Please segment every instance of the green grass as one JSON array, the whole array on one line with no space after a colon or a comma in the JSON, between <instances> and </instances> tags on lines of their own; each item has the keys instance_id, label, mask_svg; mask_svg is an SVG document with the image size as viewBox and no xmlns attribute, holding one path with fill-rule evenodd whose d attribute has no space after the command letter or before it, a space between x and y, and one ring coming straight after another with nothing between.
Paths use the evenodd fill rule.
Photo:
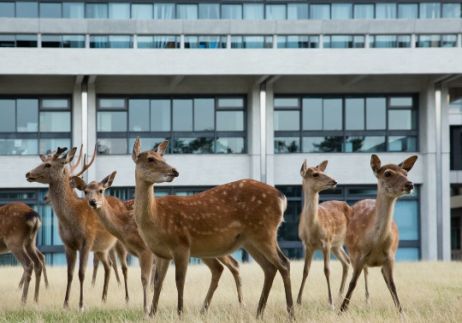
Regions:
<instances>
[{"instance_id":1,"label":"green grass","mask_svg":"<svg viewBox=\"0 0 462 323\"><path fill-rule=\"evenodd\" d=\"M365 303L363 279L361 278L353 296L349 312L340 316L328 306L325 280L320 262L314 262L305 290L303 304L296 307L297 322L403 322L462 322L462 263L400 263L396 265L395 280L404 310L402 318L396 311L391 298L380 273L379 269L370 269L370 282L371 302L369 306ZM112 274L107 303L102 304L100 299L102 287L102 267L100 271L97 284L94 288L90 286L91 269L87 269L87 277L85 285L85 309L82 314L78 309L78 278L75 274L72 291L69 310L62 309L65 287L66 268L49 268L50 288L47 290L42 287L39 304L32 303L33 283L29 292L28 304L24 306L19 305L20 293L16 287L23 270L17 267L2 267L0 271L0 322L137 322L145 319L141 308L142 300L139 270L136 266L129 269L130 303L126 304L123 297L124 293L122 286L118 286ZM205 316L200 314L201 303L206 293L210 277L208 269L201 265L193 265L189 267L185 293L185 314L180 322L256 322L255 317L256 306L262 286L263 274L256 264L241 265L245 306L239 306L232 276L225 270L209 311ZM171 266L164 285L157 315L153 322L177 322L176 305L177 296L174 280L174 268ZM265 311L264 322L286 322L288 317L285 310L285 299L281 278L277 276ZM296 297L301 278L302 262L292 262L291 272L294 298ZM341 271L338 263L334 261L332 265L332 283L334 295L337 294ZM340 300L335 303L337 308Z\"/></svg>"}]
</instances>

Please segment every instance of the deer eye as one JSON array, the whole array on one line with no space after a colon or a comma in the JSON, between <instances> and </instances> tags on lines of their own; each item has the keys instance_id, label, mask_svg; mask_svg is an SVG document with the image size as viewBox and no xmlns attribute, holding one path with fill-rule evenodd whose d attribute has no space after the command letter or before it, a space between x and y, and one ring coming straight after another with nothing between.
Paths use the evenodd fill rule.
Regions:
<instances>
[{"instance_id":1,"label":"deer eye","mask_svg":"<svg viewBox=\"0 0 462 323\"><path fill-rule=\"evenodd\" d=\"M151 157L150 156L147 160L149 161L147 162L155 162L155 158Z\"/></svg>"},{"instance_id":2,"label":"deer eye","mask_svg":"<svg viewBox=\"0 0 462 323\"><path fill-rule=\"evenodd\" d=\"M391 177L392 176L391 172L388 172L388 171L384 173L384 176L387 177Z\"/></svg>"},{"instance_id":3,"label":"deer eye","mask_svg":"<svg viewBox=\"0 0 462 323\"><path fill-rule=\"evenodd\" d=\"M317 173L315 173L311 176L315 177L319 177L319 174Z\"/></svg>"},{"instance_id":4,"label":"deer eye","mask_svg":"<svg viewBox=\"0 0 462 323\"><path fill-rule=\"evenodd\" d=\"M100 188L99 193L102 194L103 192L102 188L101 190Z\"/></svg>"},{"instance_id":5,"label":"deer eye","mask_svg":"<svg viewBox=\"0 0 462 323\"><path fill-rule=\"evenodd\" d=\"M47 163L45 164L45 168L50 168L51 166L51 164Z\"/></svg>"}]
</instances>

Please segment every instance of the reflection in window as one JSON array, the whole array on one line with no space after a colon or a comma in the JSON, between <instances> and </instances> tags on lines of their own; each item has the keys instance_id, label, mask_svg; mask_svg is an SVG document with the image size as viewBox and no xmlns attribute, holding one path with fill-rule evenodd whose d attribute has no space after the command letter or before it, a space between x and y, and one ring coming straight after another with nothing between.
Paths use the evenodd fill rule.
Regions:
<instances>
[{"instance_id":1,"label":"reflection in window","mask_svg":"<svg viewBox=\"0 0 462 323\"><path fill-rule=\"evenodd\" d=\"M300 112L297 110L291 111L293 110L280 110L274 112L274 128L276 131L283 130L299 130L300 128Z\"/></svg>"},{"instance_id":2,"label":"reflection in window","mask_svg":"<svg viewBox=\"0 0 462 323\"><path fill-rule=\"evenodd\" d=\"M412 152L417 151L417 138L414 136L392 136L388 137L388 150L391 151L395 151L399 152L404 151L408 151Z\"/></svg>"},{"instance_id":3,"label":"reflection in window","mask_svg":"<svg viewBox=\"0 0 462 323\"><path fill-rule=\"evenodd\" d=\"M227 36L216 36L184 36L184 47L187 48L211 49L226 48L227 42Z\"/></svg>"},{"instance_id":4,"label":"reflection in window","mask_svg":"<svg viewBox=\"0 0 462 323\"><path fill-rule=\"evenodd\" d=\"M127 139L123 138L99 138L97 141L97 153L101 155L119 155L126 154L127 152Z\"/></svg>"},{"instance_id":5,"label":"reflection in window","mask_svg":"<svg viewBox=\"0 0 462 323\"><path fill-rule=\"evenodd\" d=\"M417 42L416 47L450 47L456 47L457 45L457 36L455 35L419 35L417 39Z\"/></svg>"},{"instance_id":6,"label":"reflection in window","mask_svg":"<svg viewBox=\"0 0 462 323\"><path fill-rule=\"evenodd\" d=\"M108 36L102 35L90 35L90 48L132 48L133 46L132 40L132 36L120 35L112 35Z\"/></svg>"},{"instance_id":7,"label":"reflection in window","mask_svg":"<svg viewBox=\"0 0 462 323\"><path fill-rule=\"evenodd\" d=\"M319 36L297 35L284 36L278 35L277 38L277 48L318 48L319 46Z\"/></svg>"},{"instance_id":8,"label":"reflection in window","mask_svg":"<svg viewBox=\"0 0 462 323\"><path fill-rule=\"evenodd\" d=\"M386 151L386 144L384 136L357 136L353 137L347 137L345 141L345 147L344 152L379 152Z\"/></svg>"},{"instance_id":9,"label":"reflection in window","mask_svg":"<svg viewBox=\"0 0 462 323\"><path fill-rule=\"evenodd\" d=\"M194 153L196 154L213 153L214 138L198 137L200 138L176 138L173 149L173 153L184 154L190 154Z\"/></svg>"},{"instance_id":10,"label":"reflection in window","mask_svg":"<svg viewBox=\"0 0 462 323\"><path fill-rule=\"evenodd\" d=\"M37 47L38 44L37 35L27 34L19 34L15 36L16 42L16 47Z\"/></svg>"},{"instance_id":11,"label":"reflection in window","mask_svg":"<svg viewBox=\"0 0 462 323\"><path fill-rule=\"evenodd\" d=\"M386 128L386 98L374 97L366 98L366 130L381 130Z\"/></svg>"},{"instance_id":12,"label":"reflection in window","mask_svg":"<svg viewBox=\"0 0 462 323\"><path fill-rule=\"evenodd\" d=\"M272 48L273 46L273 37L271 36L231 36L231 48L252 48L256 49L261 48Z\"/></svg>"},{"instance_id":13,"label":"reflection in window","mask_svg":"<svg viewBox=\"0 0 462 323\"><path fill-rule=\"evenodd\" d=\"M303 137L303 152L341 152L343 143L343 137L337 136L328 136L324 137Z\"/></svg>"},{"instance_id":14,"label":"reflection in window","mask_svg":"<svg viewBox=\"0 0 462 323\"><path fill-rule=\"evenodd\" d=\"M180 47L179 38L178 36L168 35L170 36L159 36L155 35L157 36L138 36L137 39L137 44L138 48L163 48L167 49L178 48Z\"/></svg>"},{"instance_id":15,"label":"reflection in window","mask_svg":"<svg viewBox=\"0 0 462 323\"><path fill-rule=\"evenodd\" d=\"M372 48L410 48L411 46L411 36L409 35L371 35L370 37L371 41L370 46Z\"/></svg>"},{"instance_id":16,"label":"reflection in window","mask_svg":"<svg viewBox=\"0 0 462 323\"><path fill-rule=\"evenodd\" d=\"M334 35L330 36L326 35L325 37L324 35L324 48L364 48L365 46L365 37L361 35L357 35L353 36L349 35Z\"/></svg>"},{"instance_id":17,"label":"reflection in window","mask_svg":"<svg viewBox=\"0 0 462 323\"><path fill-rule=\"evenodd\" d=\"M238 138L240 137L235 138L229 137L224 137L222 138L217 138L216 143L216 153L225 153L229 154L231 153L238 154L245 153L244 144L244 138Z\"/></svg>"},{"instance_id":18,"label":"reflection in window","mask_svg":"<svg viewBox=\"0 0 462 323\"><path fill-rule=\"evenodd\" d=\"M363 98L347 98L345 104L345 129L350 130L363 130L365 123L365 113L364 109L365 107L365 103Z\"/></svg>"},{"instance_id":19,"label":"reflection in window","mask_svg":"<svg viewBox=\"0 0 462 323\"><path fill-rule=\"evenodd\" d=\"M274 151L277 153L295 153L300 152L300 139L296 137L275 137L274 146Z\"/></svg>"},{"instance_id":20,"label":"reflection in window","mask_svg":"<svg viewBox=\"0 0 462 323\"><path fill-rule=\"evenodd\" d=\"M41 46L45 48L85 48L85 35L47 35L43 34L41 38Z\"/></svg>"}]
</instances>

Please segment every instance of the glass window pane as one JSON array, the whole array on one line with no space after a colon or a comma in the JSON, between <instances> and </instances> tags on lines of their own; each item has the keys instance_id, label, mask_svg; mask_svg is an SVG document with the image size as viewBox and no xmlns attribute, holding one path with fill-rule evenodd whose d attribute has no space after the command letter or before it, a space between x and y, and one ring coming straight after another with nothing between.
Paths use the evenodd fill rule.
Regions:
<instances>
[{"instance_id":1,"label":"glass window pane","mask_svg":"<svg viewBox=\"0 0 462 323\"><path fill-rule=\"evenodd\" d=\"M70 147L71 145L71 140L66 138L49 138L45 139L40 139L39 148L39 153L44 154L48 154L56 150L56 147Z\"/></svg>"},{"instance_id":2,"label":"glass window pane","mask_svg":"<svg viewBox=\"0 0 462 323\"><path fill-rule=\"evenodd\" d=\"M332 19L352 19L352 8L353 8L351 3L334 3L331 5L332 15Z\"/></svg>"},{"instance_id":3,"label":"glass window pane","mask_svg":"<svg viewBox=\"0 0 462 323\"><path fill-rule=\"evenodd\" d=\"M376 48L396 48L397 46L397 36L395 35L377 35L375 36L371 36L372 40L371 47Z\"/></svg>"},{"instance_id":4,"label":"glass window pane","mask_svg":"<svg viewBox=\"0 0 462 323\"><path fill-rule=\"evenodd\" d=\"M165 140L167 138L162 138L144 137L140 137L141 143L141 151L151 150L152 149ZM129 138L128 145L129 148L131 149L134 145L136 138ZM169 151L170 146L170 144L168 149Z\"/></svg>"},{"instance_id":5,"label":"glass window pane","mask_svg":"<svg viewBox=\"0 0 462 323\"><path fill-rule=\"evenodd\" d=\"M410 3L402 3L398 4L398 18L401 19L417 19L418 17L418 4Z\"/></svg>"},{"instance_id":6,"label":"glass window pane","mask_svg":"<svg viewBox=\"0 0 462 323\"><path fill-rule=\"evenodd\" d=\"M176 36L138 36L137 41L138 48L180 48L179 44L178 37Z\"/></svg>"},{"instance_id":7,"label":"glass window pane","mask_svg":"<svg viewBox=\"0 0 462 323\"><path fill-rule=\"evenodd\" d=\"M389 136L388 139L388 150L394 152L394 151L399 152L416 152L417 150L417 138L414 136Z\"/></svg>"},{"instance_id":8,"label":"glass window pane","mask_svg":"<svg viewBox=\"0 0 462 323\"><path fill-rule=\"evenodd\" d=\"M342 99L324 99L323 116L323 130L342 130L342 119L343 121L342 112Z\"/></svg>"},{"instance_id":9,"label":"glass window pane","mask_svg":"<svg viewBox=\"0 0 462 323\"><path fill-rule=\"evenodd\" d=\"M173 102L173 131L193 131L193 104L192 100L188 99L174 99Z\"/></svg>"},{"instance_id":10,"label":"glass window pane","mask_svg":"<svg viewBox=\"0 0 462 323\"><path fill-rule=\"evenodd\" d=\"M58 35L42 35L41 40L41 46L45 48L58 48L63 47L62 38L62 36Z\"/></svg>"},{"instance_id":11,"label":"glass window pane","mask_svg":"<svg viewBox=\"0 0 462 323\"><path fill-rule=\"evenodd\" d=\"M409 35L402 35L398 36L398 47L401 48L410 48L411 46L411 36Z\"/></svg>"},{"instance_id":12,"label":"glass window pane","mask_svg":"<svg viewBox=\"0 0 462 323\"><path fill-rule=\"evenodd\" d=\"M236 154L240 154L245 152L244 147L244 138L234 137L218 137L215 144L216 146L215 152L217 153Z\"/></svg>"},{"instance_id":13,"label":"glass window pane","mask_svg":"<svg viewBox=\"0 0 462 323\"><path fill-rule=\"evenodd\" d=\"M0 99L0 132L15 132L16 130L16 126L15 105L15 100L4 99Z\"/></svg>"},{"instance_id":14,"label":"glass window pane","mask_svg":"<svg viewBox=\"0 0 462 323\"><path fill-rule=\"evenodd\" d=\"M85 36L83 35L64 35L62 36L63 40L63 47L66 48L85 48Z\"/></svg>"},{"instance_id":15,"label":"glass window pane","mask_svg":"<svg viewBox=\"0 0 462 323\"><path fill-rule=\"evenodd\" d=\"M263 4L249 3L245 3L243 6L243 15L244 19L249 20L263 20L264 18L264 6Z\"/></svg>"},{"instance_id":16,"label":"glass window pane","mask_svg":"<svg viewBox=\"0 0 462 323\"><path fill-rule=\"evenodd\" d=\"M310 98L306 99L303 99L303 130L322 130L323 122L322 123L323 118L323 114L322 99L318 98Z\"/></svg>"},{"instance_id":17,"label":"glass window pane","mask_svg":"<svg viewBox=\"0 0 462 323\"><path fill-rule=\"evenodd\" d=\"M198 6L195 4L177 4L177 19L192 20L197 20L198 18Z\"/></svg>"},{"instance_id":18,"label":"glass window pane","mask_svg":"<svg viewBox=\"0 0 462 323\"><path fill-rule=\"evenodd\" d=\"M0 17L15 17L15 3L13 2L0 2Z\"/></svg>"},{"instance_id":19,"label":"glass window pane","mask_svg":"<svg viewBox=\"0 0 462 323\"><path fill-rule=\"evenodd\" d=\"M418 240L419 238L420 227L419 226L419 220L418 201L414 200L400 200L396 203L395 210L395 217L394 217L399 229L400 240Z\"/></svg>"},{"instance_id":20,"label":"glass window pane","mask_svg":"<svg viewBox=\"0 0 462 323\"><path fill-rule=\"evenodd\" d=\"M40 112L40 132L69 132L71 128L71 123L70 121L71 117L69 112Z\"/></svg>"},{"instance_id":21,"label":"glass window pane","mask_svg":"<svg viewBox=\"0 0 462 323\"><path fill-rule=\"evenodd\" d=\"M198 153L213 153L214 138L198 137L200 138L177 138L174 142L173 152L181 154Z\"/></svg>"},{"instance_id":22,"label":"glass window pane","mask_svg":"<svg viewBox=\"0 0 462 323\"><path fill-rule=\"evenodd\" d=\"M390 100L390 106L395 107L412 107L413 103L413 98L411 97L391 97Z\"/></svg>"},{"instance_id":23,"label":"glass window pane","mask_svg":"<svg viewBox=\"0 0 462 323\"><path fill-rule=\"evenodd\" d=\"M457 47L457 36L455 35L442 35L441 42L441 47Z\"/></svg>"},{"instance_id":24,"label":"glass window pane","mask_svg":"<svg viewBox=\"0 0 462 323\"><path fill-rule=\"evenodd\" d=\"M272 36L243 36L242 39L242 48L272 48ZM237 36L232 36L232 39L236 37ZM232 42L232 49L233 47L233 40Z\"/></svg>"},{"instance_id":25,"label":"glass window pane","mask_svg":"<svg viewBox=\"0 0 462 323\"><path fill-rule=\"evenodd\" d=\"M37 35L31 35L33 34L27 35L28 34L23 34L21 35L16 35L16 46L19 47L37 47L38 44Z\"/></svg>"},{"instance_id":26,"label":"glass window pane","mask_svg":"<svg viewBox=\"0 0 462 323\"><path fill-rule=\"evenodd\" d=\"M285 20L286 18L286 5L284 4L266 4L265 8L266 14L266 19L269 20Z\"/></svg>"},{"instance_id":27,"label":"glass window pane","mask_svg":"<svg viewBox=\"0 0 462 323\"><path fill-rule=\"evenodd\" d=\"M114 19L130 19L130 4L128 3L109 3L109 18Z\"/></svg>"},{"instance_id":28,"label":"glass window pane","mask_svg":"<svg viewBox=\"0 0 462 323\"><path fill-rule=\"evenodd\" d=\"M167 3L155 3L154 6L154 19L161 19L159 20L165 19L169 20L171 19L175 19L175 4Z\"/></svg>"},{"instance_id":29,"label":"glass window pane","mask_svg":"<svg viewBox=\"0 0 462 323\"><path fill-rule=\"evenodd\" d=\"M17 1L16 4L16 17L27 18L37 18L38 16L38 2L29 2Z\"/></svg>"},{"instance_id":30,"label":"glass window pane","mask_svg":"<svg viewBox=\"0 0 462 323\"><path fill-rule=\"evenodd\" d=\"M300 112L298 111L294 111L289 110L285 111L275 111L274 114L274 128L276 131L281 130L300 130Z\"/></svg>"},{"instance_id":31,"label":"glass window pane","mask_svg":"<svg viewBox=\"0 0 462 323\"><path fill-rule=\"evenodd\" d=\"M45 18L61 18L62 12L61 3L57 2L41 2L40 5L40 17Z\"/></svg>"},{"instance_id":32,"label":"glass window pane","mask_svg":"<svg viewBox=\"0 0 462 323\"><path fill-rule=\"evenodd\" d=\"M364 105L365 107L364 99L360 98L349 98L345 100L345 115L346 121L345 119L346 125L345 123L346 130L364 130L365 120L365 114Z\"/></svg>"},{"instance_id":33,"label":"glass window pane","mask_svg":"<svg viewBox=\"0 0 462 323\"><path fill-rule=\"evenodd\" d=\"M84 3L64 2L63 5L63 17L66 18L83 18L85 17L84 13L85 13L84 7Z\"/></svg>"},{"instance_id":34,"label":"glass window pane","mask_svg":"<svg viewBox=\"0 0 462 323\"><path fill-rule=\"evenodd\" d=\"M214 131L214 99L194 99L194 131Z\"/></svg>"},{"instance_id":35,"label":"glass window pane","mask_svg":"<svg viewBox=\"0 0 462 323\"><path fill-rule=\"evenodd\" d=\"M366 130L380 130L385 129L386 125L386 98L366 98Z\"/></svg>"},{"instance_id":36,"label":"glass window pane","mask_svg":"<svg viewBox=\"0 0 462 323\"><path fill-rule=\"evenodd\" d=\"M170 131L171 127L170 100L151 100L151 131Z\"/></svg>"},{"instance_id":37,"label":"glass window pane","mask_svg":"<svg viewBox=\"0 0 462 323\"><path fill-rule=\"evenodd\" d=\"M97 117L97 131L106 132L123 132L127 131L127 112L98 112Z\"/></svg>"},{"instance_id":38,"label":"glass window pane","mask_svg":"<svg viewBox=\"0 0 462 323\"><path fill-rule=\"evenodd\" d=\"M108 4L106 3L86 3L86 18L99 19L104 19L108 18Z\"/></svg>"},{"instance_id":39,"label":"glass window pane","mask_svg":"<svg viewBox=\"0 0 462 323\"><path fill-rule=\"evenodd\" d=\"M35 139L0 139L0 155L34 155L38 154L38 141Z\"/></svg>"},{"instance_id":40,"label":"glass window pane","mask_svg":"<svg viewBox=\"0 0 462 323\"><path fill-rule=\"evenodd\" d=\"M419 248L399 248L397 251L396 255L396 259L399 261L416 261L420 260L419 252Z\"/></svg>"},{"instance_id":41,"label":"glass window pane","mask_svg":"<svg viewBox=\"0 0 462 323\"><path fill-rule=\"evenodd\" d=\"M297 98L275 98L274 101L274 106L277 108L298 108L299 106L299 99Z\"/></svg>"},{"instance_id":42,"label":"glass window pane","mask_svg":"<svg viewBox=\"0 0 462 323\"><path fill-rule=\"evenodd\" d=\"M184 39L184 47L187 48L213 49L222 48L226 48L226 45L227 41L226 36L185 36Z\"/></svg>"},{"instance_id":43,"label":"glass window pane","mask_svg":"<svg viewBox=\"0 0 462 323\"><path fill-rule=\"evenodd\" d=\"M133 99L129 101L129 131L150 131L150 104L149 100L145 99Z\"/></svg>"},{"instance_id":44,"label":"glass window pane","mask_svg":"<svg viewBox=\"0 0 462 323\"><path fill-rule=\"evenodd\" d=\"M100 155L107 155L111 154L116 155L120 155L127 154L128 152L127 143L127 139L123 138L100 138L97 142L97 153Z\"/></svg>"},{"instance_id":45,"label":"glass window pane","mask_svg":"<svg viewBox=\"0 0 462 323\"><path fill-rule=\"evenodd\" d=\"M244 115L243 111L217 111L216 116L217 120L216 121L216 127L217 131L244 131Z\"/></svg>"},{"instance_id":46,"label":"glass window pane","mask_svg":"<svg viewBox=\"0 0 462 323\"><path fill-rule=\"evenodd\" d=\"M309 8L310 10L310 19L320 19L325 20L330 19L330 5L328 4L311 4Z\"/></svg>"},{"instance_id":47,"label":"glass window pane","mask_svg":"<svg viewBox=\"0 0 462 323\"><path fill-rule=\"evenodd\" d=\"M346 138L345 143L345 147L344 152L382 152L386 151L386 145L385 136L351 136Z\"/></svg>"},{"instance_id":48,"label":"glass window pane","mask_svg":"<svg viewBox=\"0 0 462 323\"><path fill-rule=\"evenodd\" d=\"M300 3L289 3L288 6L288 11L287 15L288 15L287 19L292 20L299 20L308 19L308 4Z\"/></svg>"},{"instance_id":49,"label":"glass window pane","mask_svg":"<svg viewBox=\"0 0 462 323\"><path fill-rule=\"evenodd\" d=\"M69 100L65 99L42 99L41 102L41 106L42 108L51 109L68 109L69 107Z\"/></svg>"},{"instance_id":50,"label":"glass window pane","mask_svg":"<svg viewBox=\"0 0 462 323\"><path fill-rule=\"evenodd\" d=\"M445 18L460 18L461 16L461 3L443 3L442 6L442 17Z\"/></svg>"},{"instance_id":51,"label":"glass window pane","mask_svg":"<svg viewBox=\"0 0 462 323\"><path fill-rule=\"evenodd\" d=\"M14 35L0 35L0 48L5 47L16 47L16 40Z\"/></svg>"},{"instance_id":52,"label":"glass window pane","mask_svg":"<svg viewBox=\"0 0 462 323\"><path fill-rule=\"evenodd\" d=\"M138 3L136 4L132 4L131 11L132 9L131 15L132 19L152 19L153 17L153 6L154 5L145 3L141 4L142 3Z\"/></svg>"},{"instance_id":53,"label":"glass window pane","mask_svg":"<svg viewBox=\"0 0 462 323\"><path fill-rule=\"evenodd\" d=\"M413 116L412 110L408 109L402 109L398 110L389 110L388 113L388 128L391 130L409 130L413 129L413 121L412 114Z\"/></svg>"},{"instance_id":54,"label":"glass window pane","mask_svg":"<svg viewBox=\"0 0 462 323\"><path fill-rule=\"evenodd\" d=\"M211 3L202 3L200 4L199 5L199 19L220 19L220 6L219 4Z\"/></svg>"},{"instance_id":55,"label":"glass window pane","mask_svg":"<svg viewBox=\"0 0 462 323\"><path fill-rule=\"evenodd\" d=\"M218 101L218 106L221 108L243 108L244 106L244 100L241 98L220 98Z\"/></svg>"},{"instance_id":56,"label":"glass window pane","mask_svg":"<svg viewBox=\"0 0 462 323\"><path fill-rule=\"evenodd\" d=\"M300 152L300 139L297 137L275 137L274 145L274 149L275 153L295 153Z\"/></svg>"},{"instance_id":57,"label":"glass window pane","mask_svg":"<svg viewBox=\"0 0 462 323\"><path fill-rule=\"evenodd\" d=\"M376 3L376 19L396 19L396 14L397 8L396 3Z\"/></svg>"},{"instance_id":58,"label":"glass window pane","mask_svg":"<svg viewBox=\"0 0 462 323\"><path fill-rule=\"evenodd\" d=\"M132 37L130 36L121 35L121 36L110 35L109 38L109 48L132 48L133 46L132 41Z\"/></svg>"},{"instance_id":59,"label":"glass window pane","mask_svg":"<svg viewBox=\"0 0 462 323\"><path fill-rule=\"evenodd\" d=\"M16 99L17 109L17 132L38 132L38 99Z\"/></svg>"},{"instance_id":60,"label":"glass window pane","mask_svg":"<svg viewBox=\"0 0 462 323\"><path fill-rule=\"evenodd\" d=\"M354 18L357 19L374 19L374 5L372 4L355 4L354 7Z\"/></svg>"},{"instance_id":61,"label":"glass window pane","mask_svg":"<svg viewBox=\"0 0 462 323\"><path fill-rule=\"evenodd\" d=\"M427 19L432 19L439 18L440 16L440 3L420 3L420 18Z\"/></svg>"},{"instance_id":62,"label":"glass window pane","mask_svg":"<svg viewBox=\"0 0 462 323\"><path fill-rule=\"evenodd\" d=\"M303 137L303 152L341 152L343 143L343 137L337 136L328 136L324 137Z\"/></svg>"},{"instance_id":63,"label":"glass window pane","mask_svg":"<svg viewBox=\"0 0 462 323\"><path fill-rule=\"evenodd\" d=\"M97 36L91 35L90 38L90 48L109 48L109 40L108 36Z\"/></svg>"},{"instance_id":64,"label":"glass window pane","mask_svg":"<svg viewBox=\"0 0 462 323\"><path fill-rule=\"evenodd\" d=\"M104 109L125 109L125 104L126 104L124 99L120 99L114 98L115 99L106 98L104 99L99 99L99 108Z\"/></svg>"},{"instance_id":65,"label":"glass window pane","mask_svg":"<svg viewBox=\"0 0 462 323\"><path fill-rule=\"evenodd\" d=\"M221 9L221 15L222 19L242 19L242 14L243 16L242 9L242 5L238 4L222 4Z\"/></svg>"}]
</instances>

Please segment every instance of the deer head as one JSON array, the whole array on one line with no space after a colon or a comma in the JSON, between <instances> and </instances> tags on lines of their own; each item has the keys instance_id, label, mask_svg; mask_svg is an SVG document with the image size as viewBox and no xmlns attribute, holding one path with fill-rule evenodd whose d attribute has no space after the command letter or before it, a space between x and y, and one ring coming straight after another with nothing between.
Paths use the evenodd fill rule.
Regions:
<instances>
[{"instance_id":1,"label":"deer head","mask_svg":"<svg viewBox=\"0 0 462 323\"><path fill-rule=\"evenodd\" d=\"M136 169L135 171L136 177L150 184L166 182L170 182L179 175L176 169L166 163L165 159L163 157L168 145L168 141L166 140L159 144L157 148L149 151L141 152L141 143L139 138L137 138L133 147L132 158L136 165Z\"/></svg>"},{"instance_id":2,"label":"deer head","mask_svg":"<svg viewBox=\"0 0 462 323\"><path fill-rule=\"evenodd\" d=\"M324 173L328 163L327 159L320 164L314 167L308 167L306 159L301 166L300 173L303 179L303 185L309 187L312 191L316 192L320 192L327 189L335 188L337 184L335 180Z\"/></svg>"},{"instance_id":3,"label":"deer head","mask_svg":"<svg viewBox=\"0 0 462 323\"><path fill-rule=\"evenodd\" d=\"M88 184L81 178L77 176L73 176L71 179L71 185L81 191L85 193L85 198L88 202L89 206L94 209L102 208L105 197L104 196L105 190L112 186L112 184L117 173L118 172L114 171L100 182L93 181Z\"/></svg>"},{"instance_id":4,"label":"deer head","mask_svg":"<svg viewBox=\"0 0 462 323\"><path fill-rule=\"evenodd\" d=\"M67 176L67 169L65 166L71 162L75 155L77 149L78 148L74 147L66 153L67 148L61 148L59 146L55 153L51 155L40 155L40 159L43 160L41 164L26 174L26 179L30 182L36 182L44 184L48 184L54 180L59 180L66 176Z\"/></svg>"},{"instance_id":5,"label":"deer head","mask_svg":"<svg viewBox=\"0 0 462 323\"><path fill-rule=\"evenodd\" d=\"M414 155L408 158L398 165L393 164L381 165L381 161L377 155L373 154L371 157L371 167L378 181L378 188L391 198L395 198L411 193L414 187L413 183L407 178L409 172L413 167L418 157Z\"/></svg>"}]
</instances>

